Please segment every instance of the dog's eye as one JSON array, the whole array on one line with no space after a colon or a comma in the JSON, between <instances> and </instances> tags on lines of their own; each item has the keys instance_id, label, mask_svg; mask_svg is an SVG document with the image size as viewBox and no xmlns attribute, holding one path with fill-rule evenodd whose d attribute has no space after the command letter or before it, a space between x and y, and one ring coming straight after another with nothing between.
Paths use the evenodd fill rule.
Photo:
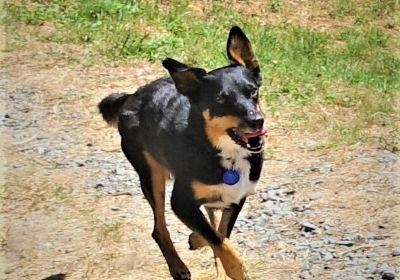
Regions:
<instances>
[{"instance_id":1,"label":"dog's eye","mask_svg":"<svg viewBox=\"0 0 400 280\"><path fill-rule=\"evenodd\" d=\"M223 104L226 100L229 94L229 93L225 91L220 91L222 92L219 92L216 100L218 103Z\"/></svg>"},{"instance_id":2,"label":"dog's eye","mask_svg":"<svg viewBox=\"0 0 400 280\"><path fill-rule=\"evenodd\" d=\"M258 87L257 87L253 85L248 85L246 91L247 97L249 98L253 98L251 99L257 98L258 94Z\"/></svg>"},{"instance_id":3,"label":"dog's eye","mask_svg":"<svg viewBox=\"0 0 400 280\"><path fill-rule=\"evenodd\" d=\"M259 91L257 87L253 87L249 90L250 94L250 98L256 101L258 100L258 97Z\"/></svg>"}]
</instances>

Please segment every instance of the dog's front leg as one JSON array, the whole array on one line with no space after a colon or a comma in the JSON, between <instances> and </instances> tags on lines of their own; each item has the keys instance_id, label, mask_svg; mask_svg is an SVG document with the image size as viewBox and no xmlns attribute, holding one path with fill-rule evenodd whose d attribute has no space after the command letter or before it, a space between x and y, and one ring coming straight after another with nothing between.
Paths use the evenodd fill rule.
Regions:
<instances>
[{"instance_id":1,"label":"dog's front leg","mask_svg":"<svg viewBox=\"0 0 400 280\"><path fill-rule=\"evenodd\" d=\"M208 242L216 257L220 259L226 273L232 280L243 280L247 279L245 266L243 261L236 250L231 244L229 240L212 227L203 214L200 209L201 204L195 199L193 194L187 184L179 181L177 177L171 199L171 205L173 210L178 217L180 219L191 229L199 234Z\"/></svg>"},{"instance_id":2,"label":"dog's front leg","mask_svg":"<svg viewBox=\"0 0 400 280\"><path fill-rule=\"evenodd\" d=\"M189 240L188 241L190 250L196 250L205 246L209 245L207 241L199 234L197 232L193 231L189 236ZM221 218L221 214L219 210L217 209L212 208L208 207L205 207L207 213L211 224L214 229L218 230L219 225Z\"/></svg>"}]
</instances>

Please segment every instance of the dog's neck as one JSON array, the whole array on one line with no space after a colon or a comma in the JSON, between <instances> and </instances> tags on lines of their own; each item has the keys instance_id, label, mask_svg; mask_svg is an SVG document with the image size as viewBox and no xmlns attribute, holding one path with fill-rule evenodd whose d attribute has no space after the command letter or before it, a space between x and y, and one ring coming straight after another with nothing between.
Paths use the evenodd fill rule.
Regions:
<instances>
[{"instance_id":1,"label":"dog's neck","mask_svg":"<svg viewBox=\"0 0 400 280\"><path fill-rule=\"evenodd\" d=\"M202 110L197 106L191 104L191 107L189 113L188 123L187 130L189 137L191 137L196 146L197 147L207 152L214 154L218 154L219 150L212 146L211 142L209 140L206 132L205 121L202 114Z\"/></svg>"},{"instance_id":2,"label":"dog's neck","mask_svg":"<svg viewBox=\"0 0 400 280\"><path fill-rule=\"evenodd\" d=\"M188 122L188 132L190 136L196 144L196 146L200 148L210 152L223 158L229 158L233 155L242 154L250 154L250 152L234 142L228 134L221 135L218 139L214 145L212 143L207 134L206 129L206 125L204 117L202 113L203 112L198 106L192 105L190 110Z\"/></svg>"}]
</instances>

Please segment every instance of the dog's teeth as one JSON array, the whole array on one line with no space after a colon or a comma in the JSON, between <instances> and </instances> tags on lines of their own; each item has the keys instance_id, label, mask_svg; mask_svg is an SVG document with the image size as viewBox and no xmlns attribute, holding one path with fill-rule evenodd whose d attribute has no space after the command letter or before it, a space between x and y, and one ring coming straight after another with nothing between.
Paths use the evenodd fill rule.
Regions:
<instances>
[{"instance_id":1,"label":"dog's teeth","mask_svg":"<svg viewBox=\"0 0 400 280\"><path fill-rule=\"evenodd\" d=\"M251 148L251 145L250 144L246 144L247 149L248 148Z\"/></svg>"}]
</instances>

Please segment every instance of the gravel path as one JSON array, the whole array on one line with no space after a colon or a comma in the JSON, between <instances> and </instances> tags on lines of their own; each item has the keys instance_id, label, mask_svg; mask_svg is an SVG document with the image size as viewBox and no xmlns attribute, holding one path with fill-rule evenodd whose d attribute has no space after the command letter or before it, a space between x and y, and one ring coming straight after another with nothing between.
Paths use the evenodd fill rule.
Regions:
<instances>
[{"instance_id":1,"label":"gravel path","mask_svg":"<svg viewBox=\"0 0 400 280\"><path fill-rule=\"evenodd\" d=\"M325 150L317 149L318 138L312 139L287 131L272 124L263 176L257 194L250 198L239 218L233 236L234 241L246 257L252 279L400 279L400 163L398 155L371 147L356 147ZM60 85L59 92L46 92L44 88L36 88L23 80L4 75L1 79L0 91L4 109L0 115L1 132L4 136L5 158L1 167L5 177L5 205L0 217L9 230L2 239L6 266L0 279L37 279L53 273L70 273L72 279L82 279L91 274L86 264L80 268L80 249L73 246L74 241L56 240L50 245L44 240L36 241L37 250L15 249L9 240L22 240L29 245L28 233L12 229L26 224L26 220L41 209L25 203L24 195L33 195L38 190L23 192L7 189L14 184L17 189L22 179L36 182L45 189L48 176L53 179L52 192L58 181L64 186L66 181L75 187L68 193L60 192L67 198L79 198L79 212L83 212L86 204L94 213L103 211L108 218L112 215L120 224L128 223L130 230L140 227L134 236L128 234L131 242L137 241L129 249L143 243L148 255L137 255L136 259L143 258L142 265L108 267L107 274L93 274L91 279L167 279L165 266L158 250L151 239L151 212L141 195L137 176L119 150L117 133L103 124L94 105L105 93L90 96L91 90L64 87ZM177 247L189 261L197 279L212 279L212 262L209 251L194 253L186 250L188 231L173 215L167 205L169 226ZM60 207L78 208L68 199L68 203L56 202L57 224L63 219L70 221L70 216L64 217ZM72 245L72 252L54 254L54 264L45 246L59 250ZM63 261L67 253L78 256L73 265L67 266ZM157 278L151 263L155 260L161 265L161 278ZM42 216L36 220L45 232L50 222ZM107 266L111 259L100 259L92 265ZM90 248L96 248L98 240L84 239ZM117 243L120 247L126 240L121 237L105 249L110 249ZM79 234L64 226L61 235ZM26 170L36 166L36 171L25 178ZM79 222L79 217L75 216L78 222L84 224L86 216ZM100 78L95 75L91 79L95 80ZM127 208L133 202L132 209ZM52 233L43 233L47 237ZM47 203L45 198L40 203Z\"/></svg>"}]
</instances>

